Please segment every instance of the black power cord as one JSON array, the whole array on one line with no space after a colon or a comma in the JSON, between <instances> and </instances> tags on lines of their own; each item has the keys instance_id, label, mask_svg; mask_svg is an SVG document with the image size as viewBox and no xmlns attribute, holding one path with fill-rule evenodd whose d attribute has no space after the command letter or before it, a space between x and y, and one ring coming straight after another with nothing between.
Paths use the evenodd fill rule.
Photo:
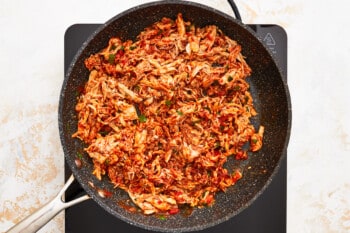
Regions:
<instances>
[{"instance_id":1,"label":"black power cord","mask_svg":"<svg viewBox=\"0 0 350 233\"><path fill-rule=\"evenodd\" d=\"M237 19L242 22L242 20L238 9L234 1L232 0L228 0L228 2L230 5L235 15L236 19Z\"/></svg>"}]
</instances>

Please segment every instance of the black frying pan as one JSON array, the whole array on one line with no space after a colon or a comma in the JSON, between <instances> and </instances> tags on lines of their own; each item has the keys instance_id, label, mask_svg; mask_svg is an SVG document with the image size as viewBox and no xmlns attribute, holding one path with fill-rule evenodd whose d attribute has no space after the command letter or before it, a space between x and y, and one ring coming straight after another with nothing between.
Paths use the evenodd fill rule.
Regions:
<instances>
[{"instance_id":1,"label":"black frying pan","mask_svg":"<svg viewBox=\"0 0 350 233\"><path fill-rule=\"evenodd\" d=\"M70 65L62 87L59 105L59 128L61 140L67 164L69 165L75 177L91 198L112 215L133 225L155 231L172 232L201 230L225 221L233 217L249 206L267 187L277 172L281 159L285 156L289 139L291 124L291 104L287 84L283 81L281 72L273 57L268 50L257 38L251 29L237 20L212 8L192 2L178 1L159 1L138 6L119 14L110 20L93 33L80 49ZM124 202L130 198L125 191L113 188L107 176L100 181L92 174L93 165L87 154L83 152L84 143L77 139L72 138L72 134L77 131L77 115L75 111L75 106L77 102L77 94L88 79L89 73L84 64L84 60L90 55L99 51L107 45L109 38L117 36L124 40L129 39L135 40L141 30L164 17L175 18L180 11L185 21L190 21L200 27L211 24L217 25L224 33L242 45L242 52L253 71L251 77L247 79L250 84L256 110L259 114L251 120L256 127L263 125L265 130L262 149L258 152L249 154L249 158L242 162L231 160L228 166L241 168L244 177L224 193L217 193L215 204L211 207L194 210L191 215L181 214L173 215L164 220L155 216L146 216L140 213L132 213L125 208ZM78 154L83 154L81 159L82 166L77 166L76 162Z\"/></svg>"}]
</instances>

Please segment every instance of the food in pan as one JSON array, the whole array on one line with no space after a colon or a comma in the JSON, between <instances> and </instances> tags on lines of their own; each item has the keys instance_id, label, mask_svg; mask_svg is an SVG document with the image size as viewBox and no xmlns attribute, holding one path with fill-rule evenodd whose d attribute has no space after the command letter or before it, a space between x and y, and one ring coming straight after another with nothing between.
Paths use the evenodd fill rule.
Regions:
<instances>
[{"instance_id":1,"label":"food in pan","mask_svg":"<svg viewBox=\"0 0 350 233\"><path fill-rule=\"evenodd\" d=\"M125 190L136 205L146 214L162 213L177 214L181 205L202 207L213 205L215 193L225 190L242 178L242 171L224 166L229 157L239 160L247 159L248 150L255 151L261 149L264 127L255 130L249 119L256 114L246 78L250 75L251 71L242 54L240 45L228 37L214 24L200 28L185 21L179 13L176 19L164 18L150 26L139 34L136 41L123 41L119 38L111 38L106 48L86 59L85 64L90 73L89 79L79 97L76 109L78 116L78 130L73 136L83 140L87 145L86 151L92 159L94 166L94 175L100 180L104 174L108 176L115 186Z\"/></svg>"}]
</instances>

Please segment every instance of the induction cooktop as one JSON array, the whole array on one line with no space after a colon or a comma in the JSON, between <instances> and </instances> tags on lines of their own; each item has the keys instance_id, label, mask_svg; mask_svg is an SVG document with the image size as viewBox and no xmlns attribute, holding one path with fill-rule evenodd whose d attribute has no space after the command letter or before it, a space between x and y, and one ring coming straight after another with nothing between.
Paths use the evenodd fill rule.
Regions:
<instances>
[{"instance_id":1,"label":"induction cooktop","mask_svg":"<svg viewBox=\"0 0 350 233\"><path fill-rule=\"evenodd\" d=\"M266 190L259 196L255 202L236 216L231 219L216 226L200 231L195 231L198 233L210 233L215 232L226 233L230 232L243 233L258 233L262 232L275 233L281 233L286 232L286 190L287 158L285 155L281 162L280 169ZM110 233L114 232L143 233L151 233L152 231L142 229L131 225L111 215L91 199L69 208L65 210L65 233L93 233L97 232ZM249 26L257 33L259 39L269 48L282 70L284 79L287 77L287 36L283 28L277 25L268 25L254 24ZM73 58L80 47L85 41L101 24L75 24L67 28L64 39L64 68L66 73ZM74 182L66 193L66 200L69 200L80 195L84 194L84 191L76 181ZM67 180L71 174L69 167L65 163L65 179Z\"/></svg>"}]
</instances>

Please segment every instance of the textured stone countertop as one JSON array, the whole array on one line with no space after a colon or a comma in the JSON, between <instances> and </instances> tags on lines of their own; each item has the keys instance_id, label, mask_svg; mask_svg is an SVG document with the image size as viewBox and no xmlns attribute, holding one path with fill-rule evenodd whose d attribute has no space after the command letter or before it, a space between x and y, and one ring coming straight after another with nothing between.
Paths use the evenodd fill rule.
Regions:
<instances>
[{"instance_id":1,"label":"textured stone countertop","mask_svg":"<svg viewBox=\"0 0 350 233\"><path fill-rule=\"evenodd\" d=\"M296 0L250 1L236 0L244 23L278 24L284 28L288 35L288 81L291 95L293 112L292 129L288 151L287 196L287 233L309 233L350 232L350 64L350 31L348 27L350 23L348 1L343 0L333 1L329 0L311 1ZM133 6L146 2L141 0L113 1L109 0L101 1L46 1L2 0L0 6L0 192L0 232L4 231L53 197L63 185L64 159L59 138L57 116L58 100L64 74L63 63L63 41L65 30L71 25L77 23L103 23L116 14ZM64 232L64 213L60 213L39 232ZM231 9L225 0L196 0L232 15Z\"/></svg>"}]
</instances>

